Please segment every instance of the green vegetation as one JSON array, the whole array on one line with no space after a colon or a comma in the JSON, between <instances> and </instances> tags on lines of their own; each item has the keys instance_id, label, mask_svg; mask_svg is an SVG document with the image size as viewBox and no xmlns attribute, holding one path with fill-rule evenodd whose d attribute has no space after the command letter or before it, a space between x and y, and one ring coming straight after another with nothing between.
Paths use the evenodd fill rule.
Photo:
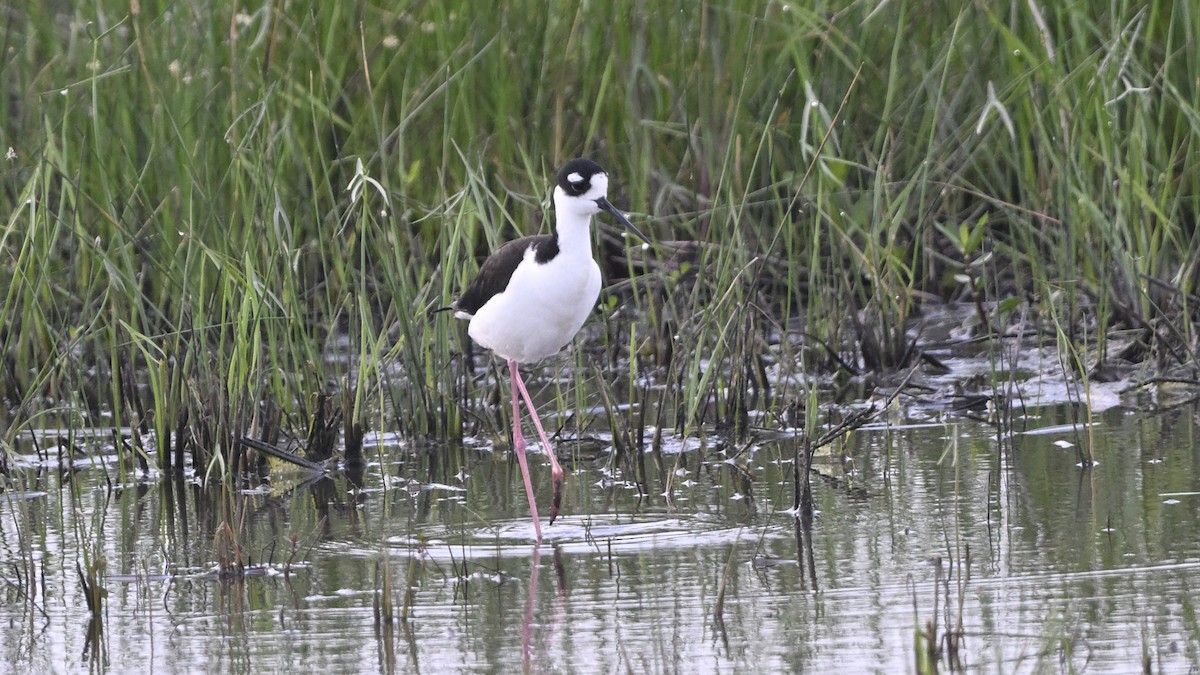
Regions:
<instances>
[{"instance_id":1,"label":"green vegetation","mask_svg":"<svg viewBox=\"0 0 1200 675\"><path fill-rule=\"evenodd\" d=\"M180 3L99 0L82 6L40 2L7 17L0 72L2 210L0 426L5 446L23 429L50 426L133 426L147 458L162 469L188 462L219 475L238 459L237 437L308 430L316 392L343 392L346 423L433 439L504 430L468 369L461 324L425 312L446 303L473 273L484 251L513 236L544 229L547 186L558 162L586 153L614 174L613 200L660 243L652 252L622 251L603 227L610 282L633 275L606 298L597 349L575 362L578 377L599 377L590 364L627 364L630 376L656 368L681 402L674 419L643 421L692 429L712 421L742 427L747 409L780 411L808 396L792 383L798 373L903 368L916 354L906 327L927 298L974 302L981 335L1003 333L1023 319L1048 324L1047 340L1067 340L1080 370L1103 366L1106 331L1123 326L1139 333L1121 357L1165 368L1192 364L1200 237L1196 237L1200 124L1200 14L1187 2L1044 3L862 2L813 7L781 3L510 3L486 12L473 3ZM767 363L778 363L777 387L765 387ZM561 391L559 406L577 408L579 395Z\"/></svg>"}]
</instances>

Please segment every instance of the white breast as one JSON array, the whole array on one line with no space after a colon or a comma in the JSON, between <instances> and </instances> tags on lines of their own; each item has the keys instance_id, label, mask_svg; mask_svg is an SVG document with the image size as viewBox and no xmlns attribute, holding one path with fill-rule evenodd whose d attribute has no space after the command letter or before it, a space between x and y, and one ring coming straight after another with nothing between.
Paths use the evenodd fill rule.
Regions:
<instances>
[{"instance_id":1,"label":"white breast","mask_svg":"<svg viewBox=\"0 0 1200 675\"><path fill-rule=\"evenodd\" d=\"M543 264L536 263L532 247L511 278L505 290L494 296L476 312L469 325L468 333L475 341L504 358L526 363L537 361L558 352L573 339L595 306L599 294L601 279L599 267L589 255L583 258L561 254Z\"/></svg>"}]
</instances>

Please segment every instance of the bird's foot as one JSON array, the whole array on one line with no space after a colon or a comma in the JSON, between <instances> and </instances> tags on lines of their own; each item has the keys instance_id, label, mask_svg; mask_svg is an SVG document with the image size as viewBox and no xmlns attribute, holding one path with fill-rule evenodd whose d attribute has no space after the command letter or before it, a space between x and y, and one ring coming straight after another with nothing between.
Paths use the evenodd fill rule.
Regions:
<instances>
[{"instance_id":1,"label":"bird's foot","mask_svg":"<svg viewBox=\"0 0 1200 675\"><path fill-rule=\"evenodd\" d=\"M552 476L552 502L549 517L549 523L552 524L557 516L561 505L564 481L561 469L556 474Z\"/></svg>"}]
</instances>

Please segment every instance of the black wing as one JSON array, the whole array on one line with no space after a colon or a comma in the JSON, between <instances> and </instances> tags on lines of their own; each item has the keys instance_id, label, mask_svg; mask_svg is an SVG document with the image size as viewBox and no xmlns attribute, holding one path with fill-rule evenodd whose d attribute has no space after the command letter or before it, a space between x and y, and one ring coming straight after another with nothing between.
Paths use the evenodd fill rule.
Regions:
<instances>
[{"instance_id":1,"label":"black wing","mask_svg":"<svg viewBox=\"0 0 1200 675\"><path fill-rule=\"evenodd\" d=\"M557 235L536 235L510 241L497 250L485 260L477 275L464 292L452 306L454 310L473 315L495 295L505 290L514 272L531 246L536 248L535 259L537 263L544 263L553 258L558 252Z\"/></svg>"}]
</instances>

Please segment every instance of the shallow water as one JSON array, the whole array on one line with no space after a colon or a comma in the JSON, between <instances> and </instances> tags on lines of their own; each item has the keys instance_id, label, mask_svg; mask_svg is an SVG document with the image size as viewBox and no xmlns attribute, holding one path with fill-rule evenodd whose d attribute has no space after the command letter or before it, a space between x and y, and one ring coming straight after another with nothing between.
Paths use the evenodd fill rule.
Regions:
<instances>
[{"instance_id":1,"label":"shallow water","mask_svg":"<svg viewBox=\"0 0 1200 675\"><path fill-rule=\"evenodd\" d=\"M0 669L22 671L80 670L105 666L117 671L462 671L699 671L778 672L783 670L915 672L914 632L932 622L939 639L962 621L957 658L967 670L1128 672L1148 661L1157 672L1200 669L1200 632L1190 587L1200 584L1199 488L1195 405L1159 412L1137 411L1148 403L1127 396L1092 420L1096 467L1082 469L1077 450L1089 441L1082 408L1067 403L1026 410L1010 435L959 414L913 405L817 454L812 482L816 513L809 532L792 513L795 441L785 435L735 447L710 439L645 461L649 479L641 492L604 452L568 459L564 514L535 548L518 471L508 452L469 447L408 446L388 438L367 439L369 463L360 477L337 473L315 482L296 474L231 494L157 476L135 479L103 445L70 462L18 447L13 486L0 495ZM89 641L89 615L76 566L104 559L102 632ZM221 522L237 530L246 576L218 575ZM395 623L377 623L377 589L390 576ZM531 455L545 510L550 480L542 456Z\"/></svg>"}]
</instances>

